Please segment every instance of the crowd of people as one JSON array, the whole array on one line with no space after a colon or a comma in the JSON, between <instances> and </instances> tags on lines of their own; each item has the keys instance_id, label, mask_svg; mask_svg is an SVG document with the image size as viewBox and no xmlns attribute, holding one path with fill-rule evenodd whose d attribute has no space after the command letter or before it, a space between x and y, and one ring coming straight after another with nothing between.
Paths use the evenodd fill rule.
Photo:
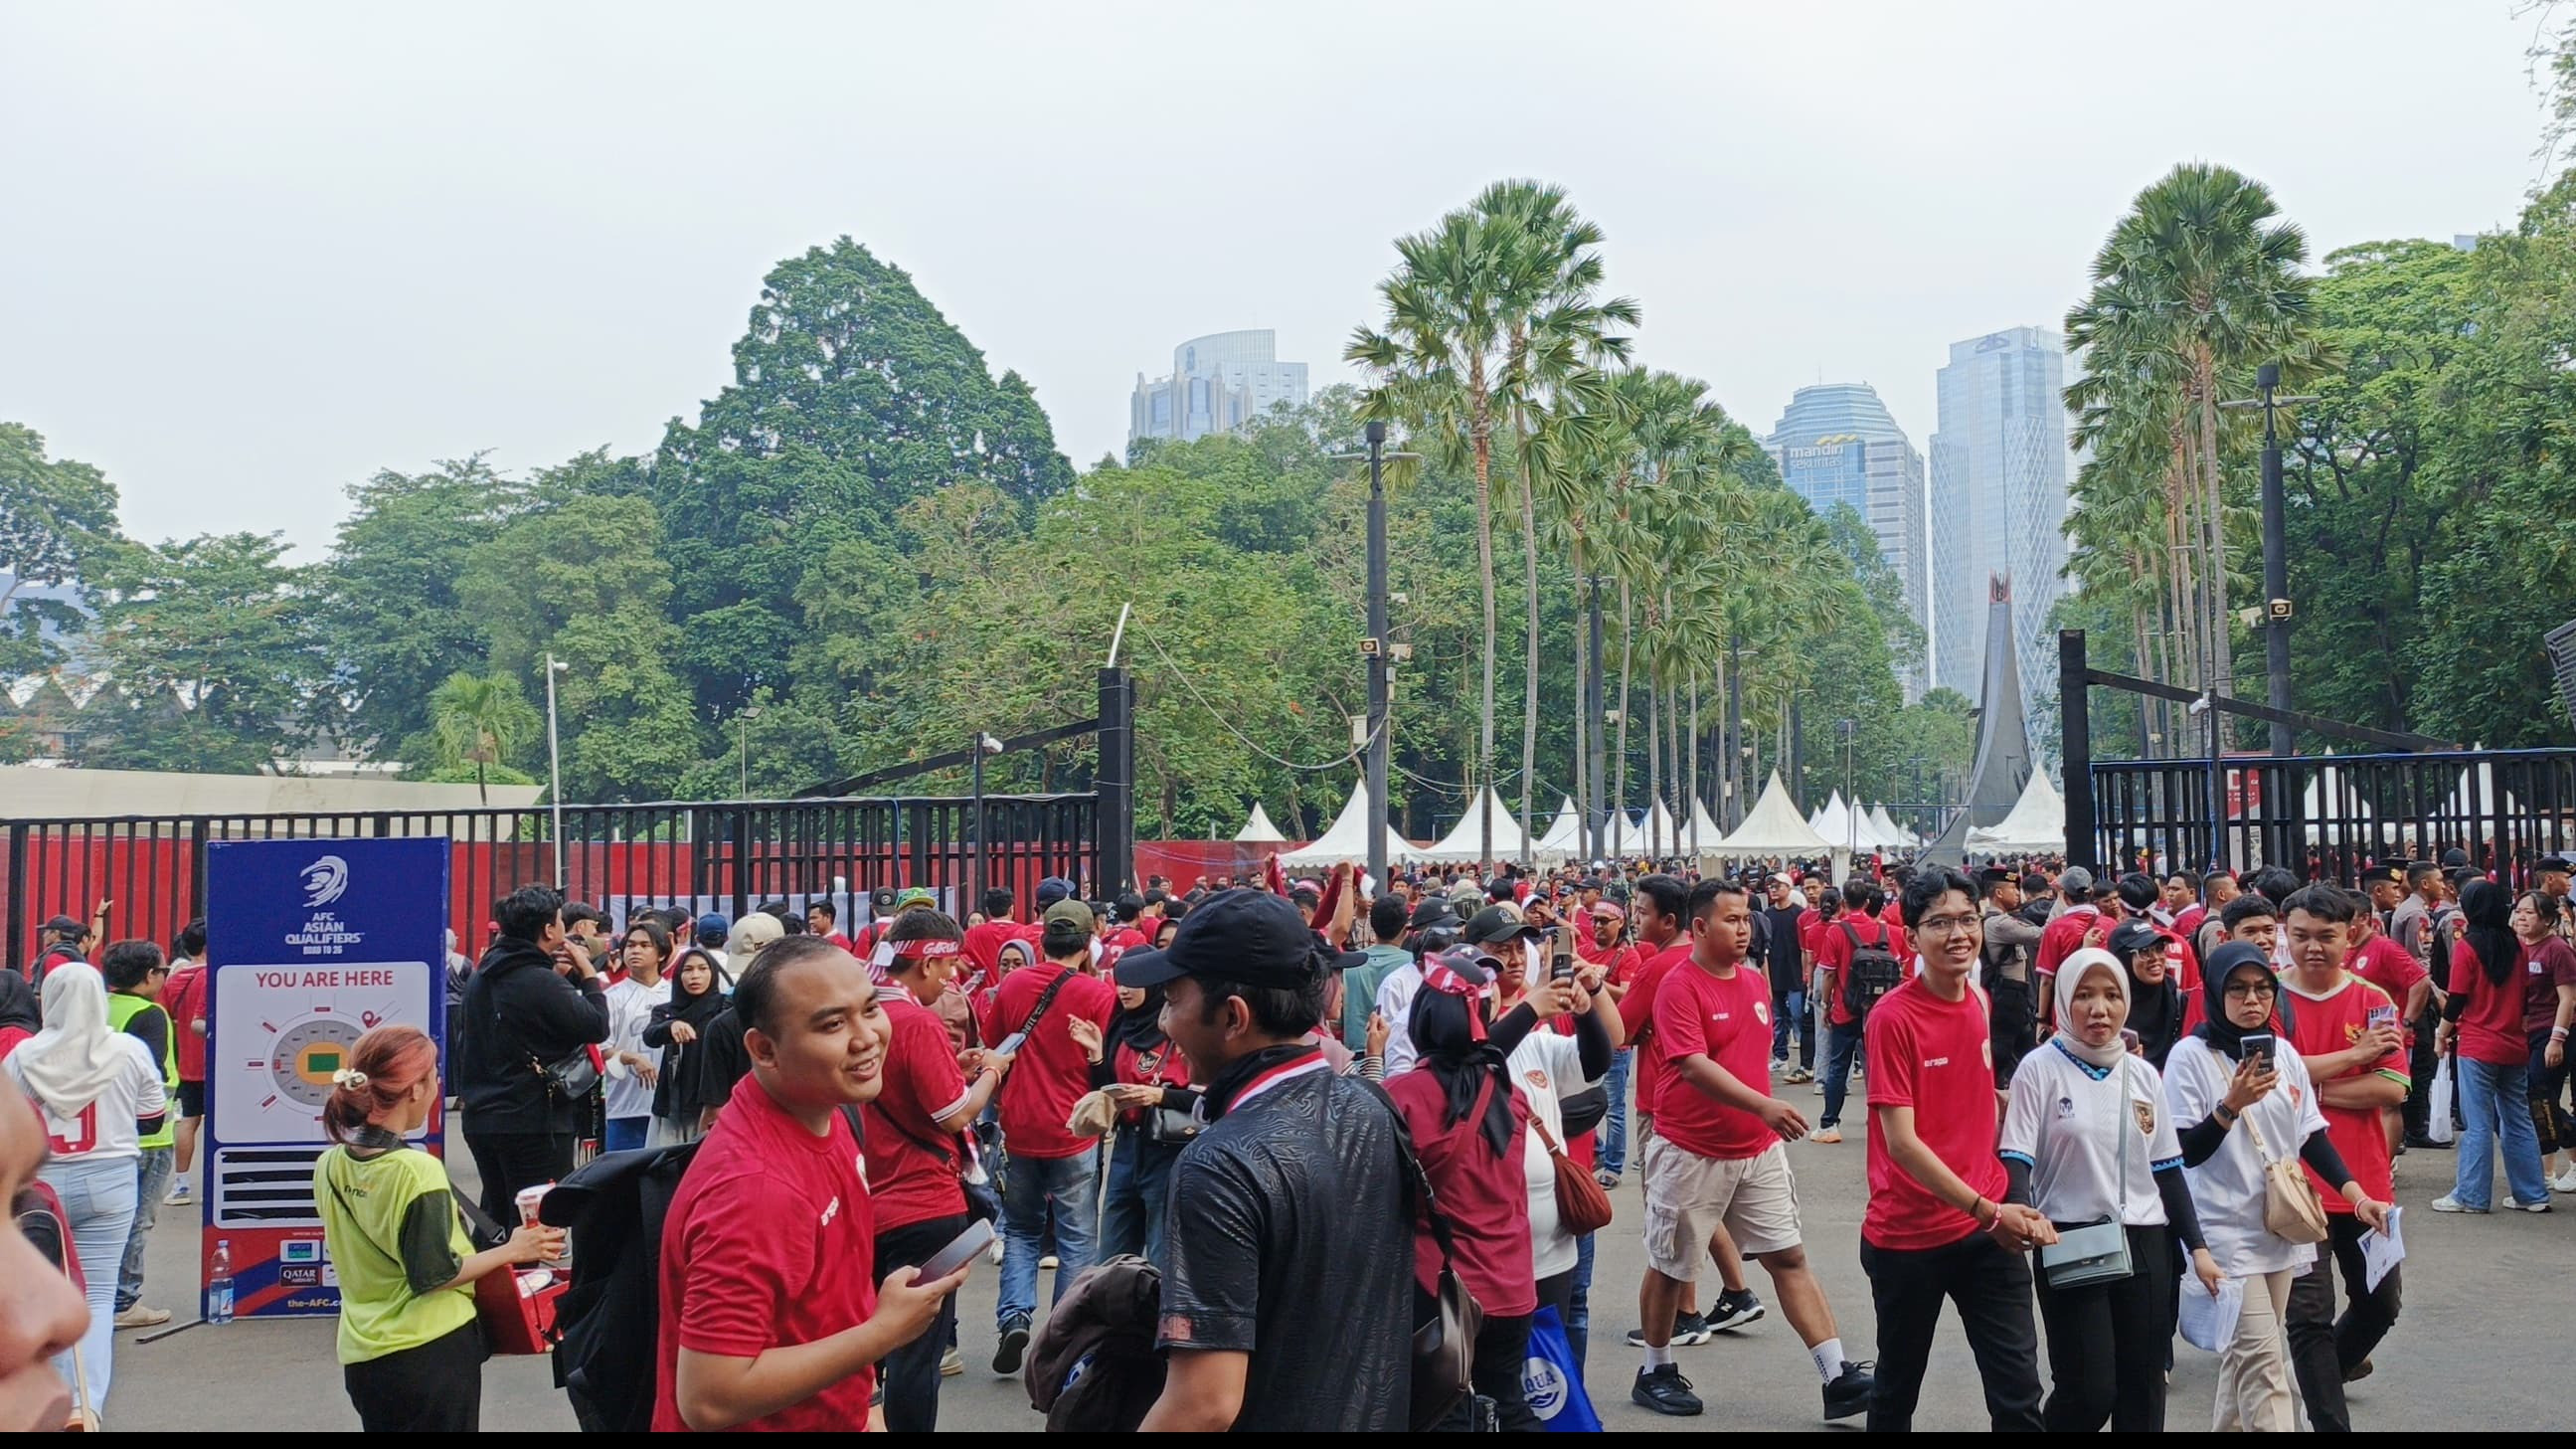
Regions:
<instances>
[{"instance_id":1,"label":"crowd of people","mask_svg":"<svg viewBox=\"0 0 2576 1449\"><path fill-rule=\"evenodd\" d=\"M2161 1430L2175 1337L2224 1301L2214 1429L2353 1428L2344 1394L2399 1319L2403 1270L2384 1261L2396 1155L2452 1148L2457 1176L2434 1212L2542 1211L2576 1184L2565 1041L2576 1011L2570 862L2553 856L2508 882L2451 861L2373 865L2348 884L2267 867L2248 876L1867 863L1840 881L1802 861L1704 877L1676 862L1287 880L1163 882L1094 902L1066 879L988 891L960 917L916 887L846 934L829 905L719 916L638 907L621 924L539 885L501 899L480 957L452 956L447 1043L397 1025L364 1036L336 1078L313 1182L343 1302L337 1348L364 1428L477 1428L477 1280L564 1257L562 1231L523 1222L522 1192L563 1181L592 1149L685 1161L652 1253L654 1428L931 1428L971 1338L1063 1428L1536 1429L1527 1365L1589 1362L1596 1244L1633 1169L1645 1266L1637 1288L1631 1411L1693 1417L1706 1407L1678 1352L1771 1313L1747 1263L1809 1355L1823 1420L1909 1428L1947 1302L1974 1357L1995 1429ZM51 1189L89 1298L0 1272L13 1342L44 1383L0 1360L0 1406L34 1417L105 1409L117 1330L167 1321L140 1296L153 1207L183 1201L206 1073L202 922L172 944L107 940L101 919L50 921L39 958L0 978L1 1178ZM1865 1120L1867 1325L1816 1274L1791 1150L1831 1152ZM415 1137L444 1097L455 1100L479 1190L469 1202ZM954 1295L987 1237L1000 1276L990 1340L958 1325ZM1425 1352L1428 1323L1450 1329L1448 1358Z\"/></svg>"}]
</instances>

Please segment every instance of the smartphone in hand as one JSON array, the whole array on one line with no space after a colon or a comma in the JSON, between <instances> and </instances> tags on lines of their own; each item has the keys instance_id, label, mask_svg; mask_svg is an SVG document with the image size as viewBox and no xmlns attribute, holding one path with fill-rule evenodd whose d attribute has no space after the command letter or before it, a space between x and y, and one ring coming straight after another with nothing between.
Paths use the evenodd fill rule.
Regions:
<instances>
[{"instance_id":1,"label":"smartphone in hand","mask_svg":"<svg viewBox=\"0 0 2576 1449\"><path fill-rule=\"evenodd\" d=\"M971 1262L989 1246L995 1235L991 1221L977 1220L972 1222L956 1237L916 1270L916 1283L925 1283L944 1278Z\"/></svg>"},{"instance_id":2,"label":"smartphone in hand","mask_svg":"<svg viewBox=\"0 0 2576 1449\"><path fill-rule=\"evenodd\" d=\"M2249 1059L2259 1054L2263 1057L2267 1065L2277 1070L2277 1038L2271 1033L2254 1033L2243 1036L2241 1044L2243 1056Z\"/></svg>"}]
</instances>

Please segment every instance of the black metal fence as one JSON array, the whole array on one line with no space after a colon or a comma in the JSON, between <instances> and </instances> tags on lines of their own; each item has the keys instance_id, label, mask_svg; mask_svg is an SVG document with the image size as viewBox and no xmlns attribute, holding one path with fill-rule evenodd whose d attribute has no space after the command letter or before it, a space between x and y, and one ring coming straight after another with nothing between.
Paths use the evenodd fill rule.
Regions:
<instances>
[{"instance_id":1,"label":"black metal fence","mask_svg":"<svg viewBox=\"0 0 2576 1449\"><path fill-rule=\"evenodd\" d=\"M2214 834L2210 777L2206 760L2181 759L2092 762L2089 792L2069 791L2070 857L2099 868L2132 869L2140 865L2204 869L2216 858L2239 870L2277 863L2307 877L2348 879L2366 863L2438 859L2446 850L2461 849L2478 868L2518 875L2543 854L2576 849L2576 749L2294 757L2230 756L2223 761L2222 833ZM2079 812L2088 793L2092 809L2089 832Z\"/></svg>"},{"instance_id":2,"label":"black metal fence","mask_svg":"<svg viewBox=\"0 0 2576 1449\"><path fill-rule=\"evenodd\" d=\"M843 922L865 919L867 894L875 888L920 885L945 892L963 918L977 884L1010 886L1026 903L1038 880L1054 874L1102 890L1100 799L1097 795L985 795L980 833L971 797L880 798L563 807L559 847L552 812L543 808L0 821L0 874L10 963L27 959L43 921L60 914L83 920L107 900L109 938L138 937L166 943L201 909L206 846L219 841L365 837L444 837L451 842L450 923L469 954L482 944L493 901L525 881L560 882L571 898L611 907L616 918L632 907L682 905L736 916L765 900L834 901ZM977 840L985 842L982 874L976 874Z\"/></svg>"}]
</instances>

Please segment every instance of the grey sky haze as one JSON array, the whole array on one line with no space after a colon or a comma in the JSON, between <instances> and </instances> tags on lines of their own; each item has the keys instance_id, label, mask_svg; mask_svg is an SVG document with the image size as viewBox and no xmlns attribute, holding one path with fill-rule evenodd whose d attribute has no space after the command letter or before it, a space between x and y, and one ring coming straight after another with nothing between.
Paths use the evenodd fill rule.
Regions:
<instances>
[{"instance_id":1,"label":"grey sky haze","mask_svg":"<svg viewBox=\"0 0 2576 1449\"><path fill-rule=\"evenodd\" d=\"M42 5L0 1L0 413L109 472L135 535L281 529L318 559L355 479L481 450L520 470L602 444L639 452L729 380L729 349L774 262L845 232L909 272L994 366L1026 375L1078 467L1124 445L1128 390L1190 335L1262 325L1324 385L1393 256L1390 243L1503 175L1554 179L1606 230L1612 287L1643 302L1640 360L1706 378L1729 411L1763 433L1798 384L1872 381L1920 448L1933 428L1933 375L1950 342L2013 324L2057 325L2101 237L2136 190L2184 158L2220 160L2269 183L2318 254L2362 240L2476 231L2510 222L2535 178L2539 106L2524 74L2533 21L2505 0L2426 3L1778 4L783 5Z\"/></svg>"}]
</instances>

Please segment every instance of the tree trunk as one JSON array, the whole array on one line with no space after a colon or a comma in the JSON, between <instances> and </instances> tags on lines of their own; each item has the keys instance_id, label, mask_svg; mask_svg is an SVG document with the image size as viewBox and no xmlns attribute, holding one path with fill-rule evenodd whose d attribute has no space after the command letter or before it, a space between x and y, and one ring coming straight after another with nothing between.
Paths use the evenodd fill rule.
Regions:
<instances>
[{"instance_id":1,"label":"tree trunk","mask_svg":"<svg viewBox=\"0 0 2576 1449\"><path fill-rule=\"evenodd\" d=\"M1616 789L1605 816L1604 833L1600 848L1605 858L1609 852L1608 821L1622 816L1629 793L1630 760L1629 747L1633 662L1633 596L1630 583L1623 577L1619 584L1620 626L1622 664L1619 689L1619 718L1617 738Z\"/></svg>"},{"instance_id":2,"label":"tree trunk","mask_svg":"<svg viewBox=\"0 0 2576 1449\"><path fill-rule=\"evenodd\" d=\"M1521 857L1524 867L1533 865L1535 837L1532 833L1532 799L1534 791L1539 699L1540 617L1538 594L1538 564L1535 499L1529 460L1529 440L1522 408L1517 402L1514 407L1515 443L1519 458L1521 524L1525 567L1525 678L1519 821L1523 839Z\"/></svg>"},{"instance_id":3,"label":"tree trunk","mask_svg":"<svg viewBox=\"0 0 2576 1449\"><path fill-rule=\"evenodd\" d=\"M1574 712L1573 747L1573 795L1583 819L1589 820L1592 777L1589 754L1594 722L1592 718L1593 701L1589 687L1592 666L1589 638L1590 584L1586 581L1584 541L1579 528L1573 539L1571 555L1576 586L1577 611L1573 629L1574 643L1576 704ZM1578 830L1578 841L1586 839L1586 831ZM1576 845L1577 853L1585 852L1584 844Z\"/></svg>"},{"instance_id":4,"label":"tree trunk","mask_svg":"<svg viewBox=\"0 0 2576 1449\"><path fill-rule=\"evenodd\" d=\"M1649 727L1647 731L1649 802L1640 826L1644 831L1651 832L1655 815L1654 802L1661 799L1663 753L1661 742L1663 692L1655 670L1650 663L1649 674ZM1653 849L1653 837L1650 832L1643 835L1649 855Z\"/></svg>"},{"instance_id":5,"label":"tree trunk","mask_svg":"<svg viewBox=\"0 0 2576 1449\"><path fill-rule=\"evenodd\" d=\"M2207 564L2212 615L2210 622L2212 687L2217 696L2234 696L2232 633L2224 523L2223 471L2219 459L2215 364L2205 353L2197 367L2203 479L2207 495ZM2225 716L2213 706L2210 720L2224 749L2228 733Z\"/></svg>"},{"instance_id":6,"label":"tree trunk","mask_svg":"<svg viewBox=\"0 0 2576 1449\"><path fill-rule=\"evenodd\" d=\"M1696 829L1698 810L1700 774L1700 693L1697 675L1693 670L1688 685L1689 750L1687 771L1684 777L1686 788L1681 792L1686 802L1676 817L1677 834L1688 843L1690 853L1695 855L1700 847ZM1723 763L1721 759L1721 779L1723 774Z\"/></svg>"}]
</instances>

